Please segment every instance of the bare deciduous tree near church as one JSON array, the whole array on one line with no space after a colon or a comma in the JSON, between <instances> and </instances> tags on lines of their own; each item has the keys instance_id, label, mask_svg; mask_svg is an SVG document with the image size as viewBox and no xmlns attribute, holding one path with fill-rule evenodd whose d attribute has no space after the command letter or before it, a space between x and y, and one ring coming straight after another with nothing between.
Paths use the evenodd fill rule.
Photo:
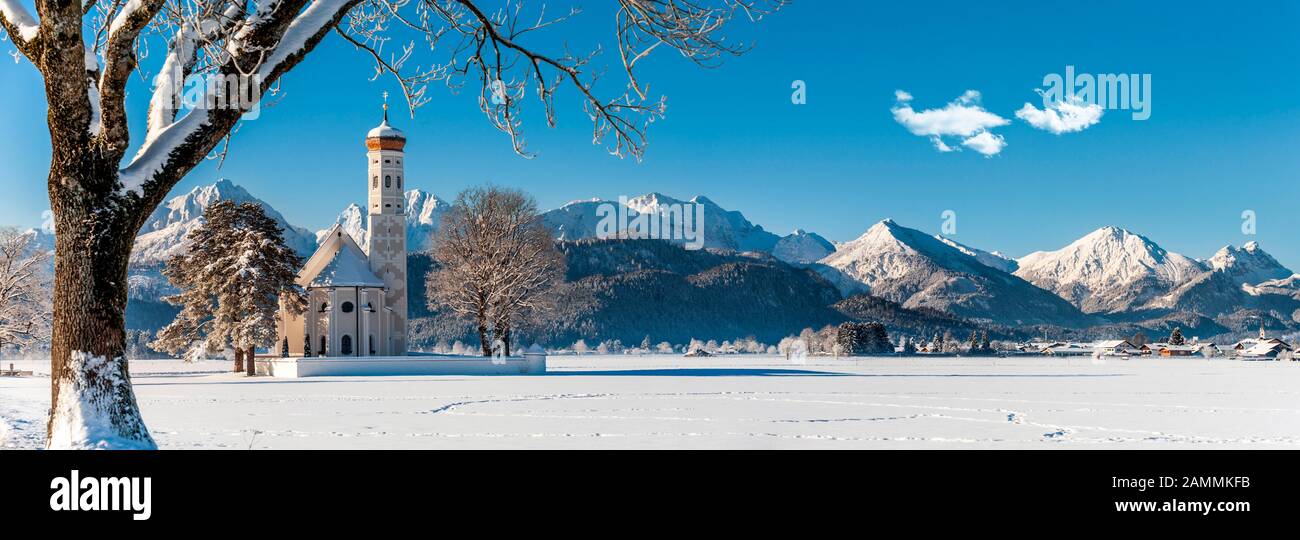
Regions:
<instances>
[{"instance_id":1,"label":"bare deciduous tree near church","mask_svg":"<svg viewBox=\"0 0 1300 540\"><path fill-rule=\"evenodd\" d=\"M509 356L513 329L547 309L552 299L551 289L563 279L565 263L549 232L541 222L535 200L520 191L493 187L481 187L467 190L459 194L450 211L445 214L435 237L433 255L437 266L427 277L430 309L449 311L474 323L483 356L492 356L492 337L502 342L505 355Z\"/></svg>"},{"instance_id":2,"label":"bare deciduous tree near church","mask_svg":"<svg viewBox=\"0 0 1300 540\"><path fill-rule=\"evenodd\" d=\"M618 0L612 37L627 81L620 94L602 99L595 83L602 66L592 65L595 55L574 55L558 44L551 53L534 44L539 36L579 13L576 7L556 17L539 2L508 0L485 12L483 0L35 0L35 14L20 0L0 0L0 26L17 51L34 65L44 79L52 154L47 186L57 231L52 358L52 407L47 429L47 446L54 448L151 448L155 445L139 413L124 356L128 261L136 231L174 185L227 139L251 104L238 97L266 94L332 31L355 46L382 73L395 77L412 109L431 99L425 91L429 82L472 83L478 90L480 107L492 125L509 135L517 152L526 153L519 114L529 88L534 89L549 125L555 125L554 98L559 89L570 88L581 95L597 141L610 140L611 153L642 155L647 124L664 113L664 100L648 98L647 86L636 78L636 67L656 48L670 49L706 67L745 48L726 41L722 31L738 15L754 19L785 4L785 0ZM134 155L125 99L127 83L149 43L166 50L155 77L144 136ZM418 35L436 57L426 69L407 69L415 41L395 55L383 50L390 36ZM234 83L205 86L196 108L179 105L186 81L196 75Z\"/></svg>"}]
</instances>

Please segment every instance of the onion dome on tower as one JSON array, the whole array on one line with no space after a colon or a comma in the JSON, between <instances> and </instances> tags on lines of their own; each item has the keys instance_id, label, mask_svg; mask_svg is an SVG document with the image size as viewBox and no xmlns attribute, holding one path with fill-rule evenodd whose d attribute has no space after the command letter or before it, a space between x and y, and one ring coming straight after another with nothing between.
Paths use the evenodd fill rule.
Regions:
<instances>
[{"instance_id":1,"label":"onion dome on tower","mask_svg":"<svg viewBox=\"0 0 1300 540\"><path fill-rule=\"evenodd\" d=\"M383 108L383 120L381 124L369 131L366 138L366 145L368 150L403 150L406 142L406 137L402 131L391 126L388 121L388 106L386 102L387 94L385 91L385 102Z\"/></svg>"}]
</instances>

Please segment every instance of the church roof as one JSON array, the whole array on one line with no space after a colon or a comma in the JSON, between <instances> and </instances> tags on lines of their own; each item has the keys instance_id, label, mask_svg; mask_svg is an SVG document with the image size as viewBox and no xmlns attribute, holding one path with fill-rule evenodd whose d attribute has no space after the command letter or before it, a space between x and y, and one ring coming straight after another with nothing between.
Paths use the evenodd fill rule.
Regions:
<instances>
[{"instance_id":1,"label":"church roof","mask_svg":"<svg viewBox=\"0 0 1300 540\"><path fill-rule=\"evenodd\" d=\"M312 275L301 275L299 283L307 288L320 287L383 287L385 283L370 270L367 256L349 235L343 233L340 225L336 224L323 236L325 240L317 252L309 259L303 274L309 274L313 268L320 268Z\"/></svg>"},{"instance_id":2,"label":"church roof","mask_svg":"<svg viewBox=\"0 0 1300 540\"><path fill-rule=\"evenodd\" d=\"M334 256L311 282L310 287L351 286L376 287L384 287L384 282L374 275L363 255L345 247L336 252Z\"/></svg>"}]
</instances>

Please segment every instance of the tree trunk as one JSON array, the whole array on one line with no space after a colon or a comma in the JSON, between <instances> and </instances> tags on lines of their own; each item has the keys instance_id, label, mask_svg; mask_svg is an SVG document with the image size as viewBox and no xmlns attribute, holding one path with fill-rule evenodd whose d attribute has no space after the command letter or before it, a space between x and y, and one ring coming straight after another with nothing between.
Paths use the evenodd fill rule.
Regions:
<instances>
[{"instance_id":1,"label":"tree trunk","mask_svg":"<svg viewBox=\"0 0 1300 540\"><path fill-rule=\"evenodd\" d=\"M247 376L256 376L255 351L255 347L250 346L245 354L247 364L246 373Z\"/></svg>"},{"instance_id":2,"label":"tree trunk","mask_svg":"<svg viewBox=\"0 0 1300 540\"><path fill-rule=\"evenodd\" d=\"M138 222L112 199L113 194L95 195L94 185L111 180L117 171L96 170L87 154L78 162L63 161L56 150L50 173L50 200L59 237L56 243L53 333L51 347L51 412L47 426L47 447L53 449L148 449L157 448L141 417L130 380L125 350L124 314L127 301L127 265Z\"/></svg>"},{"instance_id":3,"label":"tree trunk","mask_svg":"<svg viewBox=\"0 0 1300 540\"><path fill-rule=\"evenodd\" d=\"M489 341L486 307L486 299L480 296L478 311L476 315L477 327L477 332L479 337L483 357L492 357L491 343Z\"/></svg>"},{"instance_id":4,"label":"tree trunk","mask_svg":"<svg viewBox=\"0 0 1300 540\"><path fill-rule=\"evenodd\" d=\"M477 328L478 335L480 340L482 355L485 357L491 357L492 355L491 345L489 341L487 324L480 322Z\"/></svg>"},{"instance_id":5,"label":"tree trunk","mask_svg":"<svg viewBox=\"0 0 1300 540\"><path fill-rule=\"evenodd\" d=\"M244 371L244 352L242 348L236 347L234 349L234 372L239 373Z\"/></svg>"},{"instance_id":6,"label":"tree trunk","mask_svg":"<svg viewBox=\"0 0 1300 540\"><path fill-rule=\"evenodd\" d=\"M508 325L503 325L503 330L501 333L501 339L503 346L502 352L504 357L509 357L511 354L511 333Z\"/></svg>"}]
</instances>

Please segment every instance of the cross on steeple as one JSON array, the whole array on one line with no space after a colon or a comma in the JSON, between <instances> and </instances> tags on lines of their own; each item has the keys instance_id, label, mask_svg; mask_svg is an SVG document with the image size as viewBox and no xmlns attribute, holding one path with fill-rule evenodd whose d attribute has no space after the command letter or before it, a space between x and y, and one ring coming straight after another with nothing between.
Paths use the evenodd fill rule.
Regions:
<instances>
[{"instance_id":1,"label":"cross on steeple","mask_svg":"<svg viewBox=\"0 0 1300 540\"><path fill-rule=\"evenodd\" d=\"M384 103L383 104L383 119L384 123L387 123L388 117L387 118L388 106L388 102L387 104L389 93L383 90L382 95Z\"/></svg>"}]
</instances>

